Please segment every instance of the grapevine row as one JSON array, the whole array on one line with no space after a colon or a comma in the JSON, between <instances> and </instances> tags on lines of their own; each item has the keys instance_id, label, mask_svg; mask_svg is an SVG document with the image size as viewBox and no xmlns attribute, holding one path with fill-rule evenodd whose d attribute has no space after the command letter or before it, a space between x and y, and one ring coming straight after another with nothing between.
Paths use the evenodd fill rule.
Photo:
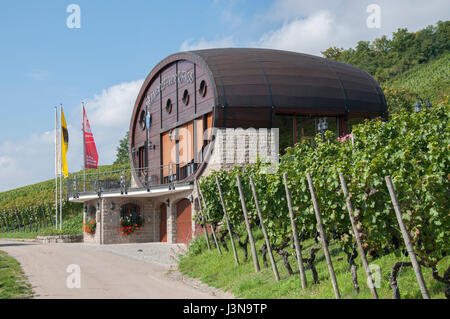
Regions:
<instances>
[{"instance_id":1,"label":"grapevine row","mask_svg":"<svg viewBox=\"0 0 450 319\"><path fill-rule=\"evenodd\" d=\"M449 254L450 240L449 190L450 182L450 145L449 104L448 99L434 108L415 113L403 112L392 116L389 122L368 121L353 128L353 137L338 140L333 132L326 132L324 141L318 136L313 144L304 142L288 150L282 157L277 171L270 174L263 174L268 166L260 162L243 167L236 167L229 171L223 170L214 172L201 180L200 186L205 198L204 216L213 227L223 223L218 235L223 244L226 231L223 206L228 216L233 237L244 250L244 259L247 255L248 233L246 228L236 176L240 176L249 222L253 229L260 224L249 180L253 178L263 220L273 251L281 255L288 272L292 274L286 249L292 243L293 235L286 196L283 174L287 175L287 186L291 193L294 218L300 242L308 238L318 237L316 217L306 174L311 175L322 218L326 242L335 241L346 254L350 266L355 267L354 259L358 256L355 238L345 201L349 199L354 208L355 227L359 233L364 253L374 259L393 251L406 249L385 180L385 176L391 176L402 213L402 217L420 266L432 268L435 279L447 284L446 297L450 295L449 269L443 276L437 272L437 264ZM344 197L339 177L340 172L344 175L348 187L349 197ZM400 297L399 292L395 292L396 263L393 267L392 284L395 297ZM215 177L219 180L224 202L222 206ZM311 252L309 260L314 259L315 250Z\"/></svg>"}]
</instances>

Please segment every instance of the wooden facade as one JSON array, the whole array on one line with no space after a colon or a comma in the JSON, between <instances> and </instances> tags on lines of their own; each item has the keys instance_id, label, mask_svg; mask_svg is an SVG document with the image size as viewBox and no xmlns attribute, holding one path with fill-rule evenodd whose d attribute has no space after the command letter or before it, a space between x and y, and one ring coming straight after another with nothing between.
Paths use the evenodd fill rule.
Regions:
<instances>
[{"instance_id":1,"label":"wooden facade","mask_svg":"<svg viewBox=\"0 0 450 319\"><path fill-rule=\"evenodd\" d=\"M372 77L358 68L338 62L310 55L284 51L263 49L230 48L192 51L174 54L161 61L151 72L145 80L135 103L130 126L130 152L132 169L141 168L143 174L135 174L135 179L141 188L145 183L144 174L152 184L168 183L173 174L183 178L192 176L201 165L204 148L211 138L210 133L213 127L271 128L281 121L276 117L287 116L288 127L279 127L280 131L292 129L292 142L309 137L305 134L309 127L301 127L304 118L329 117L339 135L347 134L349 118L360 118L387 117L387 107L382 90Z\"/></svg>"}]
</instances>

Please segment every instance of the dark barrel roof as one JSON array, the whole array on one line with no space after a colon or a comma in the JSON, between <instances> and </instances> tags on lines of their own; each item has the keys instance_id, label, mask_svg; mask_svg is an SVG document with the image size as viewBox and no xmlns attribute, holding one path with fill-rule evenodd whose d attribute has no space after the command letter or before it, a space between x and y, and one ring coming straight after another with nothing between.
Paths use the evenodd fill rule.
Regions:
<instances>
[{"instance_id":1,"label":"dark barrel roof","mask_svg":"<svg viewBox=\"0 0 450 319\"><path fill-rule=\"evenodd\" d=\"M267 49L245 48L221 48L180 52L196 57L207 65L215 81L217 96L216 102L222 107L274 107L275 111L288 111L294 109L296 113L312 114L317 113L331 113L336 115L350 113L377 115L386 115L387 107L383 93L376 81L366 72L356 67L340 62L311 55L286 51Z\"/></svg>"}]
</instances>

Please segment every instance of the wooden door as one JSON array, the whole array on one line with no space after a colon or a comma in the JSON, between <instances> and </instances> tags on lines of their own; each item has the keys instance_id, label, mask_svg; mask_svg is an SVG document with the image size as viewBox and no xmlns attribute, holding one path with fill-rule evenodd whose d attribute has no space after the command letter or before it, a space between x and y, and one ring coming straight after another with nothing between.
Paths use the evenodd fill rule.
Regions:
<instances>
[{"instance_id":1,"label":"wooden door","mask_svg":"<svg viewBox=\"0 0 450 319\"><path fill-rule=\"evenodd\" d=\"M160 241L163 242L167 242L167 208L165 204L161 204L160 209Z\"/></svg>"},{"instance_id":2,"label":"wooden door","mask_svg":"<svg viewBox=\"0 0 450 319\"><path fill-rule=\"evenodd\" d=\"M177 205L177 243L188 243L192 236L192 223L191 204L188 199L182 199Z\"/></svg>"}]
</instances>

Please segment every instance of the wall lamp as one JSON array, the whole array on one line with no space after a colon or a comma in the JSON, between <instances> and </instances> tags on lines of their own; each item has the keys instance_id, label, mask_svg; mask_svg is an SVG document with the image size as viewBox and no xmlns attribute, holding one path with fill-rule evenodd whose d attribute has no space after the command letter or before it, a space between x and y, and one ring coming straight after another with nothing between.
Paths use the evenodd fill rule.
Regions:
<instances>
[{"instance_id":1,"label":"wall lamp","mask_svg":"<svg viewBox=\"0 0 450 319\"><path fill-rule=\"evenodd\" d=\"M113 210L115 209L115 203L111 201L110 204L110 209Z\"/></svg>"},{"instance_id":2,"label":"wall lamp","mask_svg":"<svg viewBox=\"0 0 450 319\"><path fill-rule=\"evenodd\" d=\"M328 128L328 124L325 118L320 118L319 120L318 127L317 127L319 132L321 133L322 137L323 140L324 138L324 133Z\"/></svg>"},{"instance_id":3,"label":"wall lamp","mask_svg":"<svg viewBox=\"0 0 450 319\"><path fill-rule=\"evenodd\" d=\"M167 207L170 207L170 199L167 199L165 203L166 203Z\"/></svg>"},{"instance_id":4,"label":"wall lamp","mask_svg":"<svg viewBox=\"0 0 450 319\"><path fill-rule=\"evenodd\" d=\"M422 105L426 105L429 109L430 107L431 109L432 105L430 101L430 98L428 97L424 99L417 97L417 100L414 106L414 109L415 113L419 113L421 111L422 107Z\"/></svg>"}]
</instances>

